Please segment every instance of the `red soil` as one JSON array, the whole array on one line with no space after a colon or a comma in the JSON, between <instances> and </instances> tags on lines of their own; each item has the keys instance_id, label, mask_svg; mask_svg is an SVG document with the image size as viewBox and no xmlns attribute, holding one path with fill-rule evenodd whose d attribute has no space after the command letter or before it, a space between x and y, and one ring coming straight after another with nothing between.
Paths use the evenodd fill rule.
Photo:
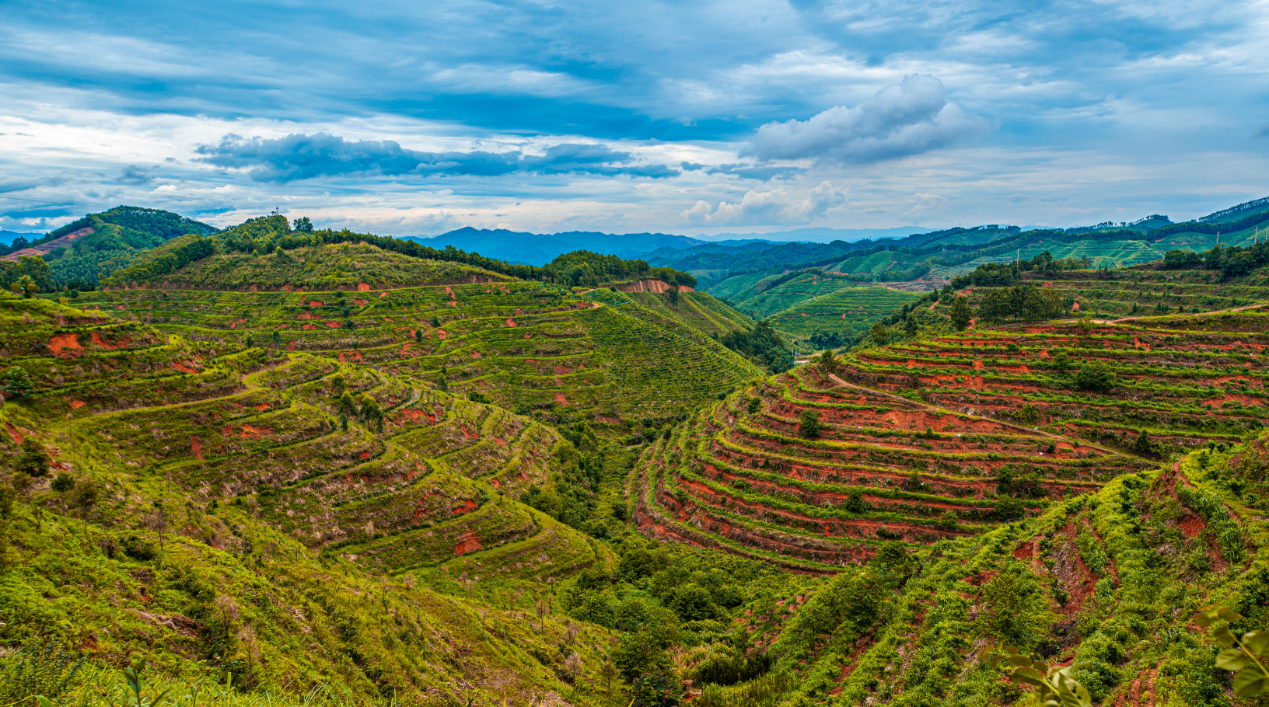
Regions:
<instances>
[{"instance_id":1,"label":"red soil","mask_svg":"<svg viewBox=\"0 0 1269 707\"><path fill-rule=\"evenodd\" d=\"M175 362L171 365L174 369L187 374L197 375L200 372L178 362Z\"/></svg>"},{"instance_id":2,"label":"red soil","mask_svg":"<svg viewBox=\"0 0 1269 707\"><path fill-rule=\"evenodd\" d=\"M83 407L87 404L85 401L77 400L71 400L69 404L72 409L77 409Z\"/></svg>"},{"instance_id":3,"label":"red soil","mask_svg":"<svg viewBox=\"0 0 1269 707\"><path fill-rule=\"evenodd\" d=\"M52 336L48 343L48 348L52 351L55 356L60 356L65 349L76 350L82 350L83 348L78 341L77 335L73 333L65 333Z\"/></svg>"},{"instance_id":4,"label":"red soil","mask_svg":"<svg viewBox=\"0 0 1269 707\"><path fill-rule=\"evenodd\" d=\"M325 321L325 326L329 328L340 328L343 326L339 322L333 321Z\"/></svg>"},{"instance_id":5,"label":"red soil","mask_svg":"<svg viewBox=\"0 0 1269 707\"><path fill-rule=\"evenodd\" d=\"M323 302L316 300L312 300L307 303L309 307L320 307L324 306Z\"/></svg>"},{"instance_id":6,"label":"red soil","mask_svg":"<svg viewBox=\"0 0 1269 707\"><path fill-rule=\"evenodd\" d=\"M555 365L553 371L555 375L565 375L573 373L569 367L561 365Z\"/></svg>"},{"instance_id":7,"label":"red soil","mask_svg":"<svg viewBox=\"0 0 1269 707\"><path fill-rule=\"evenodd\" d=\"M454 551L456 555L463 555L480 550L482 546L474 532L469 530L460 537L458 542L455 546Z\"/></svg>"},{"instance_id":8,"label":"red soil","mask_svg":"<svg viewBox=\"0 0 1269 707\"><path fill-rule=\"evenodd\" d=\"M368 291L372 288L368 283L359 283L357 286L357 291L362 292Z\"/></svg>"},{"instance_id":9,"label":"red soil","mask_svg":"<svg viewBox=\"0 0 1269 707\"><path fill-rule=\"evenodd\" d=\"M202 444L200 438L196 436L193 436L191 442L191 450L195 457L199 459L203 459L202 452Z\"/></svg>"},{"instance_id":10,"label":"red soil","mask_svg":"<svg viewBox=\"0 0 1269 707\"><path fill-rule=\"evenodd\" d=\"M314 330L317 328L316 325L310 323L306 323L300 328L303 330Z\"/></svg>"},{"instance_id":11,"label":"red soil","mask_svg":"<svg viewBox=\"0 0 1269 707\"><path fill-rule=\"evenodd\" d=\"M356 298L353 301L355 305L361 306L365 306L368 304L368 300Z\"/></svg>"},{"instance_id":12,"label":"red soil","mask_svg":"<svg viewBox=\"0 0 1269 707\"><path fill-rule=\"evenodd\" d=\"M112 345L102 340L98 331L92 331L92 343L108 350L112 350L116 349L120 346L128 343L129 339L125 338L120 340L120 344Z\"/></svg>"},{"instance_id":13,"label":"red soil","mask_svg":"<svg viewBox=\"0 0 1269 707\"><path fill-rule=\"evenodd\" d=\"M516 322L512 319L508 318L505 322L505 325L510 328L514 328L518 326L517 325Z\"/></svg>"},{"instance_id":14,"label":"red soil","mask_svg":"<svg viewBox=\"0 0 1269 707\"><path fill-rule=\"evenodd\" d=\"M555 402L561 405L567 405L568 401L563 393L555 393L554 398Z\"/></svg>"}]
</instances>

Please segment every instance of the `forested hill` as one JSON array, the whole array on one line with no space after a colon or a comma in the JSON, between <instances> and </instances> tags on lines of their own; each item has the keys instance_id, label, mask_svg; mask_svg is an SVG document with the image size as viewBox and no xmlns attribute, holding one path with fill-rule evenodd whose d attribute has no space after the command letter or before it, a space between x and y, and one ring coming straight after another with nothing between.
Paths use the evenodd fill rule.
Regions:
<instances>
[{"instance_id":1,"label":"forested hill","mask_svg":"<svg viewBox=\"0 0 1269 707\"><path fill-rule=\"evenodd\" d=\"M51 281L70 287L91 288L103 277L130 264L137 255L185 234L211 235L217 231L215 227L167 211L129 206L119 206L104 212L87 215L31 241L24 238L15 239L8 247L0 248L0 256L13 263L23 256L41 257L49 264Z\"/></svg>"}]
</instances>

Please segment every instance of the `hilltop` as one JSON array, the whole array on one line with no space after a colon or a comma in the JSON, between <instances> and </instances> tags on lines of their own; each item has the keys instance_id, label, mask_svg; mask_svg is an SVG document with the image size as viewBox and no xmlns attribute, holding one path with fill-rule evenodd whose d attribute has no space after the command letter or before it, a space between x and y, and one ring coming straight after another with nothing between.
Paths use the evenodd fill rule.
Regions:
<instances>
[{"instance_id":1,"label":"hilltop","mask_svg":"<svg viewBox=\"0 0 1269 707\"><path fill-rule=\"evenodd\" d=\"M139 254L186 234L210 235L218 230L213 227L168 211L127 206L120 206L103 212L87 215L41 237L30 240L15 241L1 257L0 261L16 262L23 257L41 257L49 263L49 287L55 284L72 288L95 287L98 281L114 271L125 267Z\"/></svg>"}]
</instances>

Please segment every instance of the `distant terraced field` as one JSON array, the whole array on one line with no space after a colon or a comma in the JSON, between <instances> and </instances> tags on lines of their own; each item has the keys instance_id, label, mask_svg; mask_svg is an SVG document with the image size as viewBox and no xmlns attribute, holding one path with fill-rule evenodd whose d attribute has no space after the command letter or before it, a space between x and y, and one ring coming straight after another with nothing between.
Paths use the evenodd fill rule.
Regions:
<instances>
[{"instance_id":1,"label":"distant terraced field","mask_svg":"<svg viewBox=\"0 0 1269 707\"><path fill-rule=\"evenodd\" d=\"M672 436L646 452L632 480L636 520L648 534L721 547L799 569L822 571L868 558L880 541L901 540L909 544L927 544L942 538L980 534L998 523L1040 511L1048 499L1088 492L1118 474L1144 468L1148 463L1106 449L1000 421L956 412L819 376L813 369L804 368L777 377L701 412ZM1024 496L1002 503L996 492L1002 472L1020 480ZM802 413L818 414L823 431L809 440L798 433ZM760 400L758 412L747 412L750 398Z\"/></svg>"},{"instance_id":2,"label":"distant terraced field","mask_svg":"<svg viewBox=\"0 0 1269 707\"><path fill-rule=\"evenodd\" d=\"M1032 325L970 331L849 354L845 380L897 394L912 396L949 409L993 416L1128 450L1144 430L1150 441L1166 450L1232 443L1269 422L1269 395L1264 388L1269 375L1264 352L1269 348L1269 309L1261 306L1251 310L1216 314L1142 318L1087 327L1073 323ZM1105 364L1111 376L1109 387L1101 390L1080 389L1078 368L1097 363Z\"/></svg>"}]
</instances>

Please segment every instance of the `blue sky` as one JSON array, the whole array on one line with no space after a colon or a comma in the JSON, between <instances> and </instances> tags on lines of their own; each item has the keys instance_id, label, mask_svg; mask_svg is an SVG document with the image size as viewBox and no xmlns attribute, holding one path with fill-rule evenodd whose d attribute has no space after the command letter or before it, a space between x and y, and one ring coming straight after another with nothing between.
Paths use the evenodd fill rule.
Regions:
<instances>
[{"instance_id":1,"label":"blue sky","mask_svg":"<svg viewBox=\"0 0 1269 707\"><path fill-rule=\"evenodd\" d=\"M995 223L1068 226L1165 213L1182 220L1269 193L1269 3L936 1L627 3L403 2L36 3L8 1L0 38L0 229L45 231L84 213L122 203L166 208L223 226L276 209L326 225L397 234L434 234L466 225L540 231L587 230L703 233L780 231L803 227L868 228Z\"/></svg>"}]
</instances>

